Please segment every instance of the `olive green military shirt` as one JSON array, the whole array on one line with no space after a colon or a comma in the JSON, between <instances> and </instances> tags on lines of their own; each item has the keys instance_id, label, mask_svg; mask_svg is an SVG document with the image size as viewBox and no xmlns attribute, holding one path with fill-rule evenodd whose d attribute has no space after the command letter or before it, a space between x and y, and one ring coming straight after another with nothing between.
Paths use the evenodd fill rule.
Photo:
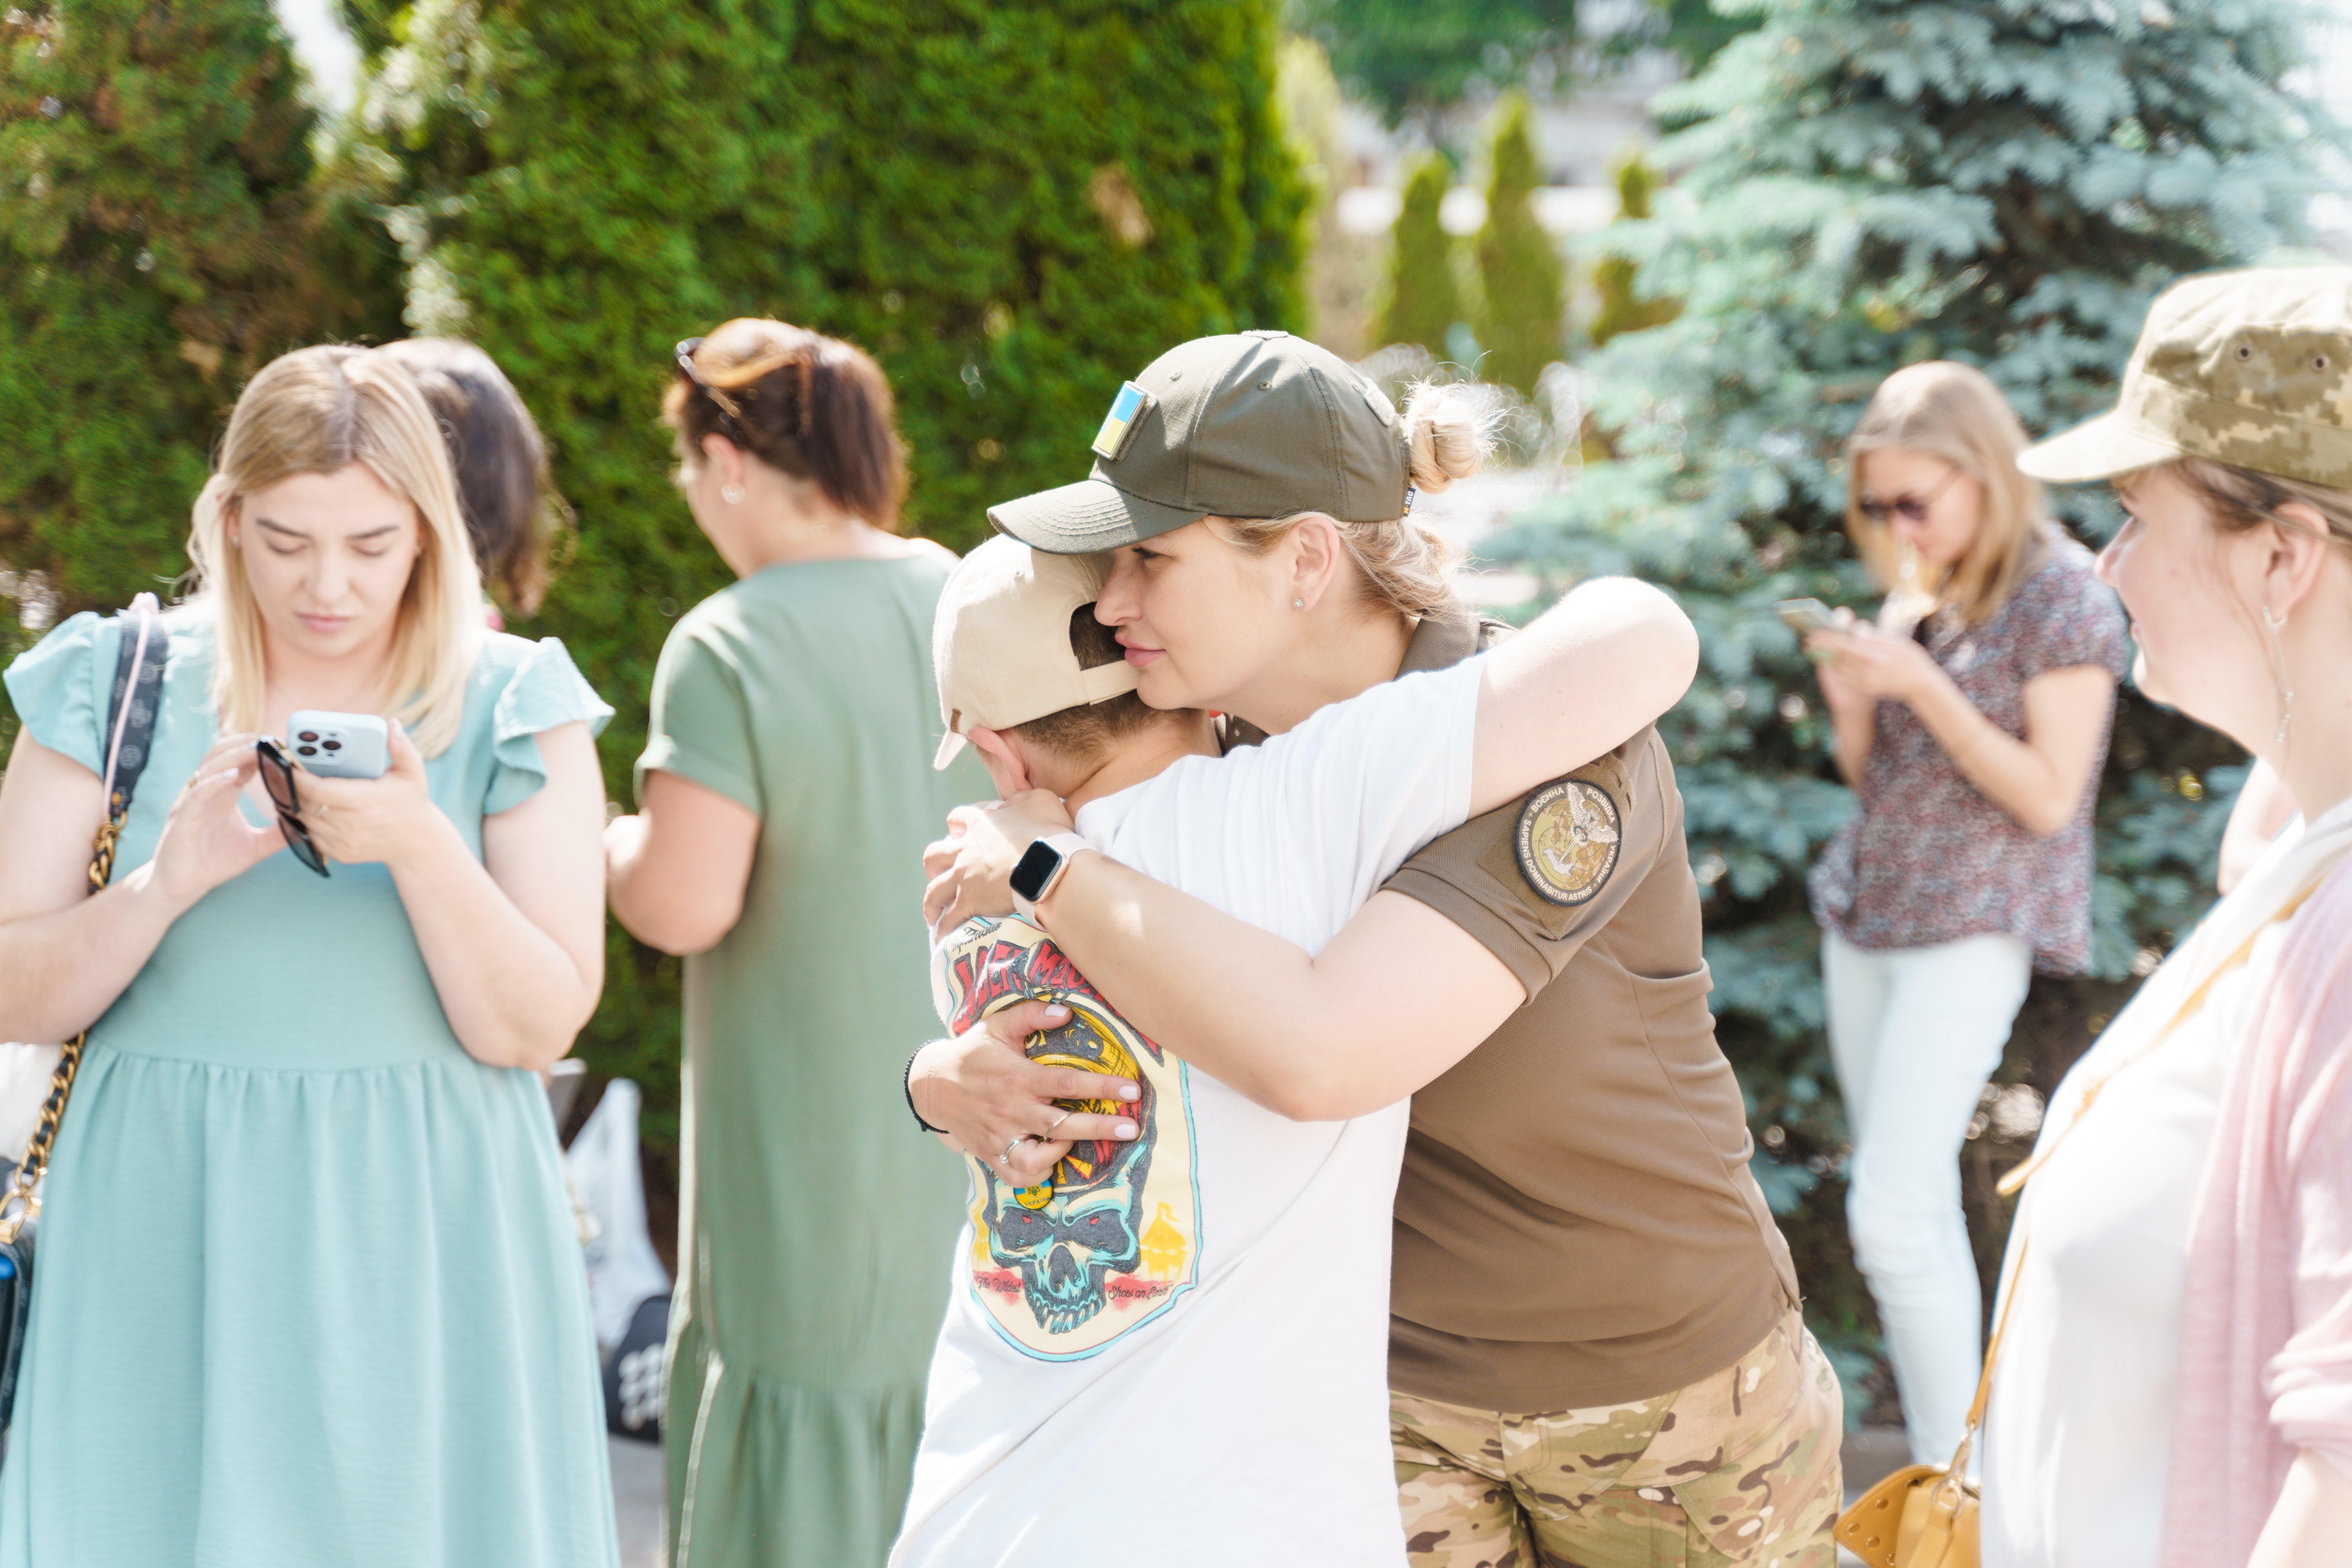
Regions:
<instances>
[{"instance_id":1,"label":"olive green military shirt","mask_svg":"<svg viewBox=\"0 0 2352 1568\"><path fill-rule=\"evenodd\" d=\"M1494 952L1528 989L1528 1001L1466 1058L1416 1094L1395 1210L1391 1378L1402 1393L1489 1410L1532 1413L1646 1399L1684 1387L1729 1365L1766 1337L1799 1294L1790 1255L1747 1163L1752 1152L1740 1088L1715 1037L1697 900L1671 759L1654 728L1610 755L1433 841L1385 884L1438 910ZM1407 655L1405 671L1454 663L1508 629L1461 616L1424 620Z\"/></svg>"}]
</instances>

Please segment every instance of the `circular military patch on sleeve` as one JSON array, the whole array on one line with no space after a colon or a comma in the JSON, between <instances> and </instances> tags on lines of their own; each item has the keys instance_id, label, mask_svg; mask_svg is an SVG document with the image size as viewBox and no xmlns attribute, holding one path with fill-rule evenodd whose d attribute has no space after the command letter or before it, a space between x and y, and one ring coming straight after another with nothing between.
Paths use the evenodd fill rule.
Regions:
<instances>
[{"instance_id":1,"label":"circular military patch on sleeve","mask_svg":"<svg viewBox=\"0 0 2352 1568\"><path fill-rule=\"evenodd\" d=\"M1516 857L1524 879L1537 894L1555 905L1572 907L1590 901L1606 885L1619 857L1621 816L1615 802L1604 789L1585 780L1568 777L1546 786L1527 798L1517 823Z\"/></svg>"}]
</instances>

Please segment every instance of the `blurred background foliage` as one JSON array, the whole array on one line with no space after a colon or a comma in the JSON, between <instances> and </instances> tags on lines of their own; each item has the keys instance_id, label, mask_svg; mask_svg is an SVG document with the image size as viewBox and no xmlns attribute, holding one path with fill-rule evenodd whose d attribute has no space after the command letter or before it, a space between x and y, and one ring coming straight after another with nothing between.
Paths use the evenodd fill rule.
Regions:
<instances>
[{"instance_id":1,"label":"blurred background foliage","mask_svg":"<svg viewBox=\"0 0 2352 1568\"><path fill-rule=\"evenodd\" d=\"M1075 478L1111 391L1172 340L1254 325L1310 330L1351 356L1414 344L1396 363L1462 361L1512 386L1559 480L1480 552L1556 590L1587 572L1632 570L1671 585L1702 627L1705 671L1666 727L1681 768L1726 1044L1749 1093L1763 1177L1802 1267L1816 1326L1856 1379L1872 1364L1875 1330L1843 1240L1842 1112L1822 1047L1815 948L1801 874L1847 812L1810 674L1769 605L1787 594L1869 603L1843 534L1840 443L1880 376L1937 355L1986 366L2038 435L2106 398L2153 290L2179 272L2257 258L2294 239L2312 156L2335 132L2279 85L2297 56L2295 0L1179 0L1150 8L1047 0L740 0L708 7L632 0L340 0L363 60L352 109L321 120L267 0L51 0L0 19L0 415L15 433L0 499L0 660L66 612L114 605L183 571L186 514L228 406L252 368L299 342L456 331L494 353L542 421L576 525L542 616L515 630L562 637L620 714L602 743L614 796L625 799L653 661L674 617L726 580L671 487L656 407L677 342L736 314L778 314L861 342L890 374L913 454L908 526L968 547L990 500ZM2126 692L2100 803L2096 976L2036 983L2000 1082L2047 1088L2210 899L2215 841L2241 774L2234 749ZM1547 164L1530 118L1648 51L1692 78L1650 104L1667 142L1613 162L1617 224L1563 244L1536 219ZM654 1231L667 1247L677 1085L677 967L614 929L607 994L579 1054L642 1084ZM1996 1097L1967 1156L1971 1226L1989 1262L2006 1226L1990 1182L2032 1133L2029 1101ZM1381 233L1341 223L1338 196L1362 178L1345 128L1367 114L1402 140L1401 210ZM2095 542L2113 520L2099 494L2061 496L2066 521ZM1440 219L1458 182L1485 194L1483 226Z\"/></svg>"}]
</instances>

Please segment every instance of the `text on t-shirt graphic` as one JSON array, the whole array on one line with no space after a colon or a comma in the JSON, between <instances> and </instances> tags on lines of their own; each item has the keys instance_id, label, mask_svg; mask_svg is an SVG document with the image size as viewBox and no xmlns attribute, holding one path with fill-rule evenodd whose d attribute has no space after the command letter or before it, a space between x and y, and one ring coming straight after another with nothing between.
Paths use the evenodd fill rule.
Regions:
<instances>
[{"instance_id":1,"label":"text on t-shirt graphic","mask_svg":"<svg viewBox=\"0 0 2352 1568\"><path fill-rule=\"evenodd\" d=\"M1003 1337L1026 1353L1055 1361L1085 1357L1165 1310L1198 1279L1201 1227L1189 1084L1184 1068L1119 1017L1038 926L1016 918L977 917L949 937L934 958L935 997L943 1021L960 1034L997 1011L1031 1000L1059 1002L1072 1011L1066 1025L1030 1037L1024 1052L1039 1063L1135 1079L1140 1098L1130 1105L1108 1098L1055 1102L1073 1113L1131 1115L1139 1126L1136 1140L1078 1142L1037 1187L1015 1187L983 1156L967 1155L973 1178L970 1279L975 1298Z\"/></svg>"}]
</instances>

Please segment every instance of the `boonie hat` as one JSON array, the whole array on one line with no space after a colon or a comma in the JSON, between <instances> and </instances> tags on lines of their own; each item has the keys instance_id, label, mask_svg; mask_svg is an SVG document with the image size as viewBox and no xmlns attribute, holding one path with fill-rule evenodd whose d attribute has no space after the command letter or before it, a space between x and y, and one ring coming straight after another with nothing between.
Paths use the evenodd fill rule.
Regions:
<instances>
[{"instance_id":1,"label":"boonie hat","mask_svg":"<svg viewBox=\"0 0 2352 1568\"><path fill-rule=\"evenodd\" d=\"M1089 556L1039 554L1015 539L997 535L976 548L953 570L938 600L933 628L934 671L946 731L933 761L935 769L945 769L967 742L964 736L973 726L1001 730L1075 707L1100 703L1137 688L1140 672L1124 660L1082 670L1069 637L1072 615L1099 598L1103 577L1101 562Z\"/></svg>"},{"instance_id":2,"label":"boonie hat","mask_svg":"<svg viewBox=\"0 0 2352 1568\"><path fill-rule=\"evenodd\" d=\"M2018 467L2032 477L2055 482L2094 481L2189 456L2323 486L2352 489L2352 266L2243 269L2198 277L2176 284L2156 299L2122 380L2116 408L2021 453Z\"/></svg>"},{"instance_id":3,"label":"boonie hat","mask_svg":"<svg viewBox=\"0 0 2352 1568\"><path fill-rule=\"evenodd\" d=\"M1380 387L1329 351L1278 330L1198 338L1170 350L1122 386L1090 446L1097 458L1089 479L992 507L987 514L996 528L1044 552L1066 554L1105 552L1157 536L1211 515L1264 520L1318 510L1343 522L1386 521L1403 516L1410 508L1410 458L1396 409Z\"/></svg>"}]
</instances>

